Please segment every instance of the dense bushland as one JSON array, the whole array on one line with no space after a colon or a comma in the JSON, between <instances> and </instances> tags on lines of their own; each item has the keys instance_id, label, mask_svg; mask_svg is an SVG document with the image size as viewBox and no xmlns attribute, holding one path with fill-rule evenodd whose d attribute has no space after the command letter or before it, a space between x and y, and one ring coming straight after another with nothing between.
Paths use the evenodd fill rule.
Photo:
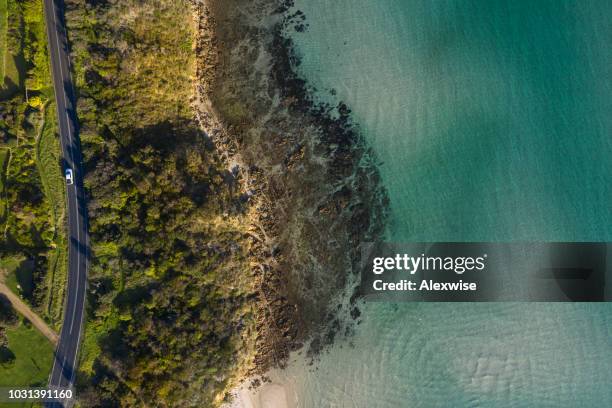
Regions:
<instances>
[{"instance_id":1,"label":"dense bushland","mask_svg":"<svg viewBox=\"0 0 612 408\"><path fill-rule=\"evenodd\" d=\"M193 94L194 54L194 31L190 6L186 1L158 0L151 1L123 0L97 2L67 0L67 21L73 56L88 200L92 260L89 274L88 319L81 365L81 393L83 406L212 406L221 400L238 363L248 357L255 332L252 302L246 302L254 296L247 257L249 245L246 235L246 200L238 188L239 182L220 159L204 133L195 124L190 103Z\"/></svg>"}]
</instances>

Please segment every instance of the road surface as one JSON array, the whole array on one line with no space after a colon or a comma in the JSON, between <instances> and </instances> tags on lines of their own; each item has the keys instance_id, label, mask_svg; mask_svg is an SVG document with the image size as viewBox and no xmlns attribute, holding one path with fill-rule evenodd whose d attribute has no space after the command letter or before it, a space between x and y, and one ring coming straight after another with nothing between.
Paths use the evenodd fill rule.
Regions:
<instances>
[{"instance_id":1,"label":"road surface","mask_svg":"<svg viewBox=\"0 0 612 408\"><path fill-rule=\"evenodd\" d=\"M63 0L44 0L44 6L55 95L58 118L61 149L63 158L63 168L73 168L74 185L67 185L67 198L69 249L67 289L64 310L64 318L53 366L49 379L49 387L73 388L75 377L78 352L83 326L85 297L86 293L89 244L87 228L87 218L82 174L80 143L79 142L74 90L71 77L68 47L65 25ZM45 405L49 407L72 406L72 400Z\"/></svg>"}]
</instances>

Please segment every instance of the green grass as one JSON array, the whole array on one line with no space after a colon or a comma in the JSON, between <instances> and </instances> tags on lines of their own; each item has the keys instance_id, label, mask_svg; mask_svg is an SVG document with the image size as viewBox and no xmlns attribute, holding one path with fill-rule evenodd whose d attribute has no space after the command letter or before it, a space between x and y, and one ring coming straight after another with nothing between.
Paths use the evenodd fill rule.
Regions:
<instances>
[{"instance_id":1,"label":"green grass","mask_svg":"<svg viewBox=\"0 0 612 408\"><path fill-rule=\"evenodd\" d=\"M3 279L6 284L13 293L18 294L16 272L25 259L24 255L13 255L0 258L0 269L4 271L0 272L4 274L0 279Z\"/></svg>"},{"instance_id":2,"label":"green grass","mask_svg":"<svg viewBox=\"0 0 612 408\"><path fill-rule=\"evenodd\" d=\"M47 339L28 323L21 322L18 326L7 329L8 346L15 356L15 361L6 367L0 366L0 387L21 386L44 386L47 382L48 377L53 361L53 346ZM17 404L4 404L0 403L0 407L24 407L35 406L31 403Z\"/></svg>"},{"instance_id":3,"label":"green grass","mask_svg":"<svg viewBox=\"0 0 612 408\"><path fill-rule=\"evenodd\" d=\"M8 275L13 274L14 272L19 266L24 259L22 255L16 256L9 256L0 258L0 269L5 269Z\"/></svg>"},{"instance_id":4,"label":"green grass","mask_svg":"<svg viewBox=\"0 0 612 408\"><path fill-rule=\"evenodd\" d=\"M94 366L95 360L100 354L102 341L106 335L117 327L120 318L118 313L112 306L100 319L93 321L90 320L86 322L82 348L79 360L79 370L89 375L95 374Z\"/></svg>"},{"instance_id":5,"label":"green grass","mask_svg":"<svg viewBox=\"0 0 612 408\"><path fill-rule=\"evenodd\" d=\"M0 78L4 79L5 73L6 39L7 35L8 21L8 13L7 0L0 0Z\"/></svg>"},{"instance_id":6,"label":"green grass","mask_svg":"<svg viewBox=\"0 0 612 408\"><path fill-rule=\"evenodd\" d=\"M2 35L2 76L3 80L2 87L2 92L0 92L0 97L6 98L16 93L23 85L27 71L26 64L20 42L16 36L23 37L23 28L19 21L20 12L18 4L16 0L0 0L0 10L4 6L4 14L0 14L0 17L4 23L0 35Z\"/></svg>"},{"instance_id":7,"label":"green grass","mask_svg":"<svg viewBox=\"0 0 612 408\"><path fill-rule=\"evenodd\" d=\"M0 232L3 228L7 210L7 204L4 193L6 178L6 174L8 161L10 156L10 151L8 148L0 149Z\"/></svg>"},{"instance_id":8,"label":"green grass","mask_svg":"<svg viewBox=\"0 0 612 408\"><path fill-rule=\"evenodd\" d=\"M50 202L51 211L50 215L57 233L61 226L64 215L65 201L65 188L60 168L60 151L59 140L56 134L56 115L54 103L49 103L44 111L43 124L42 124L36 146L36 157L38 169L45 194Z\"/></svg>"},{"instance_id":9,"label":"green grass","mask_svg":"<svg viewBox=\"0 0 612 408\"><path fill-rule=\"evenodd\" d=\"M27 260L22 261L18 267L13 273L9 275L7 285L13 292L19 295L27 301L31 298L34 287L33 277L34 267L34 261L26 259Z\"/></svg>"},{"instance_id":10,"label":"green grass","mask_svg":"<svg viewBox=\"0 0 612 408\"><path fill-rule=\"evenodd\" d=\"M53 346L47 339L28 323L21 322L17 327L7 329L7 335L9 347L16 357L14 364L8 368L0 367L0 386L24 385L25 384L33 386L46 384L51 367L53 358Z\"/></svg>"},{"instance_id":11,"label":"green grass","mask_svg":"<svg viewBox=\"0 0 612 408\"><path fill-rule=\"evenodd\" d=\"M49 267L46 279L47 282L46 287L47 291L45 300L46 314L47 319L54 330L59 331L61 327L63 308L63 303L65 295L66 281L67 277L66 274L68 262L68 255L64 245L59 245L51 255L49 261Z\"/></svg>"},{"instance_id":12,"label":"green grass","mask_svg":"<svg viewBox=\"0 0 612 408\"><path fill-rule=\"evenodd\" d=\"M0 259L0 269L6 270L5 281L6 284L12 292L26 298L30 296L33 288L32 275L34 266L32 261L27 259L22 255L12 255Z\"/></svg>"},{"instance_id":13,"label":"green grass","mask_svg":"<svg viewBox=\"0 0 612 408\"><path fill-rule=\"evenodd\" d=\"M45 302L47 316L56 330L61 322L66 279L67 263L67 245L65 235L65 187L60 168L60 149L59 140L56 133L57 126L55 104L49 103L44 110L43 122L36 146L36 155L37 165L45 195L50 205L50 217L53 222L53 227L55 248L50 256L48 270L46 276L46 284L47 290Z\"/></svg>"},{"instance_id":14,"label":"green grass","mask_svg":"<svg viewBox=\"0 0 612 408\"><path fill-rule=\"evenodd\" d=\"M5 52L4 63L4 80L2 90L0 93L0 97L4 98L8 98L16 93L20 89L20 85L23 81L24 69L24 64L22 55L14 55L9 51Z\"/></svg>"}]
</instances>

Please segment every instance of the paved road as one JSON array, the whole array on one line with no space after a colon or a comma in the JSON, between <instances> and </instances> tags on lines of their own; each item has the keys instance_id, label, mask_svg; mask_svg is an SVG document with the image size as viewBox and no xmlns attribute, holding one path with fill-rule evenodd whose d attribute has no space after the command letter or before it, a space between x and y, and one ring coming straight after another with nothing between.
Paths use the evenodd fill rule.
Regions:
<instances>
[{"instance_id":1,"label":"paved road","mask_svg":"<svg viewBox=\"0 0 612 408\"><path fill-rule=\"evenodd\" d=\"M49 387L74 388L78 350L83 326L84 308L86 291L89 244L87 228L87 219L82 174L80 144L78 134L77 119L75 107L75 98L70 70L69 56L64 17L64 7L63 0L44 0L44 5L57 110L62 154L64 168L73 168L74 184L67 186L67 198L69 245L69 254L67 288L67 295L65 300L64 319L56 352L52 371L49 378ZM72 405L72 401L64 401L46 405L54 407Z\"/></svg>"}]
</instances>

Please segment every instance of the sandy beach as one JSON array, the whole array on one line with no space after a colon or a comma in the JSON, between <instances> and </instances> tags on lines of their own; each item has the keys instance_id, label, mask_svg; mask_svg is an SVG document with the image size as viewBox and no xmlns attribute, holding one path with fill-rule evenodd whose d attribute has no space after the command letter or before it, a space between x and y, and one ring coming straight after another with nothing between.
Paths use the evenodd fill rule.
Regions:
<instances>
[{"instance_id":1,"label":"sandy beach","mask_svg":"<svg viewBox=\"0 0 612 408\"><path fill-rule=\"evenodd\" d=\"M292 388L285 384L275 383L273 382L264 384L254 389L250 390L247 383L233 391L234 399L231 403L225 406L225 408L293 408L297 407L294 401Z\"/></svg>"}]
</instances>

